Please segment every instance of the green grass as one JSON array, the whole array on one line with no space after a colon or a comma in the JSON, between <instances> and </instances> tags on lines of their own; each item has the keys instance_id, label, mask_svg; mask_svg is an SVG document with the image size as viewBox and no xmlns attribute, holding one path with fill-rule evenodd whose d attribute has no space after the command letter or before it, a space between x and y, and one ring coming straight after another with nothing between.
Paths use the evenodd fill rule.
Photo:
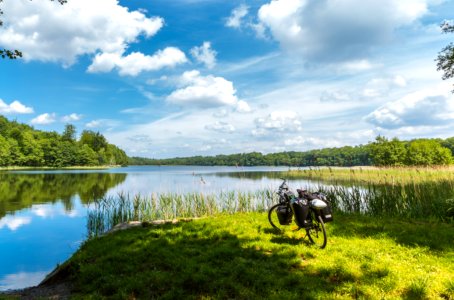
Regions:
<instances>
[{"instance_id":1,"label":"green grass","mask_svg":"<svg viewBox=\"0 0 454 300\"><path fill-rule=\"evenodd\" d=\"M355 167L350 168L336 167L323 167L298 170L294 170L283 172L282 176L289 178L301 178L343 183L357 182L371 184L377 184L396 185L420 183L427 182L454 181L454 166L439 166L437 167Z\"/></svg>"},{"instance_id":2,"label":"green grass","mask_svg":"<svg viewBox=\"0 0 454 300\"><path fill-rule=\"evenodd\" d=\"M233 214L222 214L189 222L131 229L87 241L65 266L66 275L74 285L74 297L82 299L108 298L113 299L344 299L454 299L454 229L452 225L440 223L402 221L398 219L379 219L367 216L347 215L336 215L333 223L327 224L328 244L324 250L309 245L302 231L292 231L290 225L288 231L278 234L271 229L265 213L250 212Z\"/></svg>"}]
</instances>

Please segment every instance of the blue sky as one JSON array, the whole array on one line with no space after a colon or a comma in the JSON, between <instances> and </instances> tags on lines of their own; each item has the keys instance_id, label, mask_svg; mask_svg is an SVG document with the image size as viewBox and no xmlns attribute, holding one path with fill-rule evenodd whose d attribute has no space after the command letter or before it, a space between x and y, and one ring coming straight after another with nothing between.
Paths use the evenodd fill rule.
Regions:
<instances>
[{"instance_id":1,"label":"blue sky","mask_svg":"<svg viewBox=\"0 0 454 300\"><path fill-rule=\"evenodd\" d=\"M441 48L454 40L454 36L440 34L439 23L452 19L454 1L432 0L260 0L244 1L195 0L154 1L138 0L70 0L64 5L45 0L5 0L2 4L4 25L0 30L0 47L21 49L25 58L14 61L1 60L0 87L0 114L31 125L38 129L62 131L67 122L76 125L79 133L85 129L99 131L130 155L159 158L181 156L225 154L256 151L265 153L362 144L372 140L379 134L406 139L421 137L454 137L454 102L452 81L443 82L434 61Z\"/></svg>"}]
</instances>

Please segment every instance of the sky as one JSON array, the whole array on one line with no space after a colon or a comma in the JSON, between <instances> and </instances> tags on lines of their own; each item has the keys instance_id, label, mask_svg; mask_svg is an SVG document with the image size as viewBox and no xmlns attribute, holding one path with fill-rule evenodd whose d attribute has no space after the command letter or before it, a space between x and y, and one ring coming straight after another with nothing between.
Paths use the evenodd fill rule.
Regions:
<instances>
[{"instance_id":1,"label":"sky","mask_svg":"<svg viewBox=\"0 0 454 300\"><path fill-rule=\"evenodd\" d=\"M437 72L435 59L442 48L454 41L454 34L441 34L440 23L453 19L454 1L448 0L210 0L70 0L64 5L48 0L4 0L0 5L4 26L0 28L0 48L22 50L22 60L0 60L0 113L9 119L29 124L35 129L62 132L67 123L75 125L79 134L84 130L99 131L131 156L158 158L257 152L303 151L322 148L364 144L374 140L377 135L406 140L416 138L445 138L454 136L454 80L443 81L441 72Z\"/></svg>"}]
</instances>

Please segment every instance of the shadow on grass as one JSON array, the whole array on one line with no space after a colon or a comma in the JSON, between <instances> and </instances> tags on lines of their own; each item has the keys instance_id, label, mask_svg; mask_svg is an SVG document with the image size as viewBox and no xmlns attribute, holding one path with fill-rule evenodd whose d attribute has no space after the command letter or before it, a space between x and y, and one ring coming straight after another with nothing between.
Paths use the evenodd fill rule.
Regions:
<instances>
[{"instance_id":1,"label":"shadow on grass","mask_svg":"<svg viewBox=\"0 0 454 300\"><path fill-rule=\"evenodd\" d=\"M339 281L327 282L319 279L319 271L307 266L303 266L301 257L294 251L294 247L283 245L277 250L263 250L255 244L249 242L253 239L240 238L224 230L223 227L201 222L192 222L170 226L166 225L158 228L134 229L112 235L87 243L70 261L71 276L75 288L74 292L82 298L88 296L124 299L128 298L151 299L155 298L170 299L216 298L221 299L317 299L321 294L336 290ZM274 242L293 245L302 243L299 239L287 239L277 235Z\"/></svg>"},{"instance_id":2,"label":"shadow on grass","mask_svg":"<svg viewBox=\"0 0 454 300\"><path fill-rule=\"evenodd\" d=\"M372 217L357 215L340 215L334 222L329 224L328 228L330 228L329 234L336 236L349 237L375 237L373 238L387 237L393 239L398 243L407 246L418 246L427 247L433 250L446 251L450 251L454 250L454 226L445 223L429 222L418 220L400 220L395 218L383 219Z\"/></svg>"}]
</instances>

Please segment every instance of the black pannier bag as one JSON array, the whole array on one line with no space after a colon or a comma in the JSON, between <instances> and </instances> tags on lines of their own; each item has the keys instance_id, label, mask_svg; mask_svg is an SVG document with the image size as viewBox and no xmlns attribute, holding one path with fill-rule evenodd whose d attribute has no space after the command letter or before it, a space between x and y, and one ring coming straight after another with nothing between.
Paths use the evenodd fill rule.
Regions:
<instances>
[{"instance_id":1,"label":"black pannier bag","mask_svg":"<svg viewBox=\"0 0 454 300\"><path fill-rule=\"evenodd\" d=\"M327 205L328 206L320 210L319 211L320 216L321 216L324 223L331 222L333 221L332 207L330 202L327 198L325 194L318 192L314 193L313 193L311 198L314 199L319 199L326 203Z\"/></svg>"},{"instance_id":2,"label":"black pannier bag","mask_svg":"<svg viewBox=\"0 0 454 300\"><path fill-rule=\"evenodd\" d=\"M293 212L295 216L295 221L299 227L304 228L308 226L309 224L309 220L307 219L309 214L309 205L307 200L299 198L294 201L292 201L291 205Z\"/></svg>"},{"instance_id":3,"label":"black pannier bag","mask_svg":"<svg viewBox=\"0 0 454 300\"><path fill-rule=\"evenodd\" d=\"M288 225L291 223L292 219L293 213L291 209L284 205L282 205L277 207L276 211L279 221L280 225Z\"/></svg>"},{"instance_id":4,"label":"black pannier bag","mask_svg":"<svg viewBox=\"0 0 454 300\"><path fill-rule=\"evenodd\" d=\"M323 201L327 204L327 207L323 208L320 212L322 219L324 223L330 222L334 221L333 220L332 208L330 202L324 197L326 199L319 199Z\"/></svg>"}]
</instances>

